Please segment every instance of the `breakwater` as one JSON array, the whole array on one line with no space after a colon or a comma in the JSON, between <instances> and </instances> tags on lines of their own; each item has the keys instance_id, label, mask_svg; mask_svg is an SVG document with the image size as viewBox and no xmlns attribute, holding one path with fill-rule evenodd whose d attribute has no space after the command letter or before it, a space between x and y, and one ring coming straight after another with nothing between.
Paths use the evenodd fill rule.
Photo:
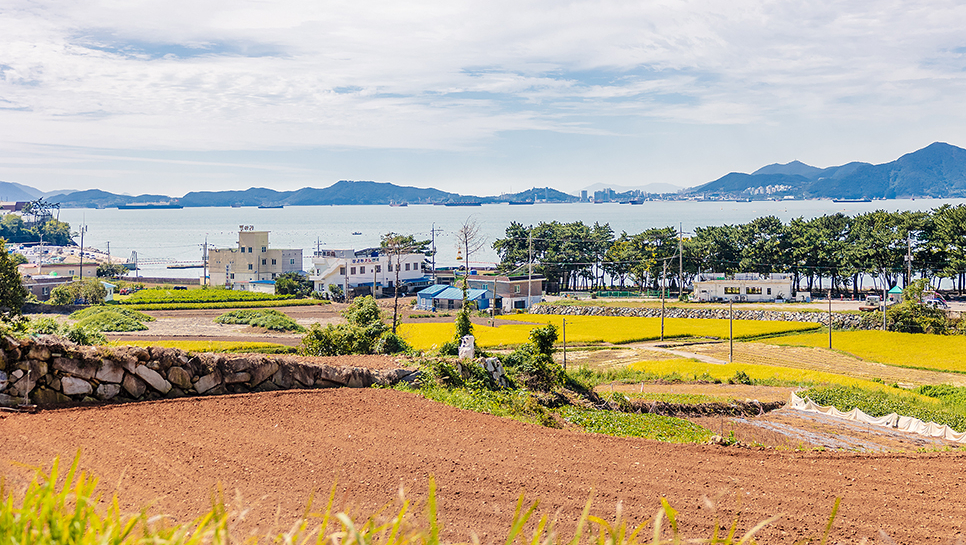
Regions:
<instances>
[{"instance_id":1,"label":"breakwater","mask_svg":"<svg viewBox=\"0 0 966 545\"><path fill-rule=\"evenodd\" d=\"M79 346L58 337L45 336L34 339L19 340L0 336L0 406L10 407L31 404L41 406L83 402L142 401L191 396L259 392L278 390L340 387L361 388L417 380L420 372L409 369L375 369L330 365L292 356L275 356L252 354L191 354L180 349L157 347L146 348L129 346L106 347Z\"/></svg>"},{"instance_id":2,"label":"breakwater","mask_svg":"<svg viewBox=\"0 0 966 545\"><path fill-rule=\"evenodd\" d=\"M544 304L539 304L530 309L530 314L541 314L571 316L607 316L660 318L661 308L637 307L563 306ZM799 322L828 324L828 314L823 312L804 312L750 309L735 309L733 319L746 320ZM665 318L706 319L729 319L730 313L728 309L720 308L707 308L701 309L668 307L664 313ZM832 313L833 327L847 329L862 329L862 316L852 314Z\"/></svg>"}]
</instances>

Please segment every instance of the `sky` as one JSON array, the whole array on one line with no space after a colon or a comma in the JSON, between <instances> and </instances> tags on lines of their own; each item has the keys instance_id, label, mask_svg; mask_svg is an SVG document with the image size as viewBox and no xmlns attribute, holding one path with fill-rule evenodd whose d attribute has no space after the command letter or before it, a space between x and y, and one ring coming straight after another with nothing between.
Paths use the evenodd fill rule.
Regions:
<instances>
[{"instance_id":1,"label":"sky","mask_svg":"<svg viewBox=\"0 0 966 545\"><path fill-rule=\"evenodd\" d=\"M339 180L371 180L486 196L548 186L572 193L596 183L634 187L656 182L693 187L732 172L751 172L767 164L799 160L820 168L855 161L886 163L938 140L966 148L966 5L955 1L737 0L564 2L560 1L313 2L277 0L185 1L0 0L0 179L45 190L97 188L117 193L182 195L195 190L326 187Z\"/></svg>"}]
</instances>

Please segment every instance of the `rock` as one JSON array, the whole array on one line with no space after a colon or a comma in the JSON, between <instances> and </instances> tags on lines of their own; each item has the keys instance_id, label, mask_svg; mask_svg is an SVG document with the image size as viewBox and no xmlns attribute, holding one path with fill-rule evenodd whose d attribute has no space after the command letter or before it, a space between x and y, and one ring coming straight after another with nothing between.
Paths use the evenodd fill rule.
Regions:
<instances>
[{"instance_id":1,"label":"rock","mask_svg":"<svg viewBox=\"0 0 966 545\"><path fill-rule=\"evenodd\" d=\"M201 377L194 385L195 390L200 394L203 394L211 390L222 383L222 374L216 370L215 371L207 375Z\"/></svg>"},{"instance_id":2,"label":"rock","mask_svg":"<svg viewBox=\"0 0 966 545\"><path fill-rule=\"evenodd\" d=\"M63 403L68 403L72 401L69 397L59 392L45 388L41 388L32 393L31 399L34 403L40 405L47 405Z\"/></svg>"},{"instance_id":3,"label":"rock","mask_svg":"<svg viewBox=\"0 0 966 545\"><path fill-rule=\"evenodd\" d=\"M0 370L0 392L1 392L6 389L9 383L8 376L4 371Z\"/></svg>"},{"instance_id":4,"label":"rock","mask_svg":"<svg viewBox=\"0 0 966 545\"><path fill-rule=\"evenodd\" d=\"M13 381L19 380L25 373L26 372L20 369L17 369L11 373L10 378Z\"/></svg>"},{"instance_id":5,"label":"rock","mask_svg":"<svg viewBox=\"0 0 966 545\"><path fill-rule=\"evenodd\" d=\"M94 378L97 371L93 366L86 365L82 365L80 361L76 359L66 358L56 358L53 362L53 368L77 377L85 379L90 379Z\"/></svg>"},{"instance_id":6,"label":"rock","mask_svg":"<svg viewBox=\"0 0 966 545\"><path fill-rule=\"evenodd\" d=\"M110 400L117 396L120 392L121 388L120 384L108 383L103 383L98 386L96 393L97 397L101 400Z\"/></svg>"},{"instance_id":7,"label":"rock","mask_svg":"<svg viewBox=\"0 0 966 545\"><path fill-rule=\"evenodd\" d=\"M48 386L53 389L60 391L62 387L62 382L60 378L53 378L47 381ZM47 377L51 377L48 374Z\"/></svg>"},{"instance_id":8,"label":"rock","mask_svg":"<svg viewBox=\"0 0 966 545\"><path fill-rule=\"evenodd\" d=\"M166 380L160 373L143 365L136 368L136 374L151 386L155 390L165 395L172 387L171 383Z\"/></svg>"},{"instance_id":9,"label":"rock","mask_svg":"<svg viewBox=\"0 0 966 545\"><path fill-rule=\"evenodd\" d=\"M95 378L101 382L106 382L118 384L123 380L125 369L123 364L117 361L111 360L103 360L102 364L95 374Z\"/></svg>"},{"instance_id":10,"label":"rock","mask_svg":"<svg viewBox=\"0 0 966 545\"><path fill-rule=\"evenodd\" d=\"M13 407L20 404L23 400L23 397L17 397L5 394L0 394L0 406L7 407Z\"/></svg>"},{"instance_id":11,"label":"rock","mask_svg":"<svg viewBox=\"0 0 966 545\"><path fill-rule=\"evenodd\" d=\"M27 356L28 359L41 360L45 361L50 359L51 355L50 350L43 346L39 346L35 344L29 350Z\"/></svg>"},{"instance_id":12,"label":"rock","mask_svg":"<svg viewBox=\"0 0 966 545\"><path fill-rule=\"evenodd\" d=\"M308 366L297 364L290 367L290 370L292 374L292 378L299 383L307 387L312 387L315 383L314 369Z\"/></svg>"},{"instance_id":13,"label":"rock","mask_svg":"<svg viewBox=\"0 0 966 545\"><path fill-rule=\"evenodd\" d=\"M280 367L278 371L273 375L272 380L275 385L282 389L292 389L294 386L294 380L289 369L285 367Z\"/></svg>"},{"instance_id":14,"label":"rock","mask_svg":"<svg viewBox=\"0 0 966 545\"><path fill-rule=\"evenodd\" d=\"M243 383L247 382L251 379L251 375L246 372L238 372L224 376L224 384L232 384Z\"/></svg>"},{"instance_id":15,"label":"rock","mask_svg":"<svg viewBox=\"0 0 966 545\"><path fill-rule=\"evenodd\" d=\"M138 400L145 393L147 386L143 380L132 374L126 374L122 382L123 389L133 398Z\"/></svg>"},{"instance_id":16,"label":"rock","mask_svg":"<svg viewBox=\"0 0 966 545\"><path fill-rule=\"evenodd\" d=\"M174 366L169 369L167 375L168 380L173 384L184 390L191 388L192 384L191 375L183 368L179 366Z\"/></svg>"},{"instance_id":17,"label":"rock","mask_svg":"<svg viewBox=\"0 0 966 545\"><path fill-rule=\"evenodd\" d=\"M257 366L250 371L251 377L251 384L256 386L264 382L277 372L279 368L278 364L274 362L266 362Z\"/></svg>"},{"instance_id":18,"label":"rock","mask_svg":"<svg viewBox=\"0 0 966 545\"><path fill-rule=\"evenodd\" d=\"M169 399L172 399L186 397L187 394L180 388L174 387L169 391L165 397Z\"/></svg>"},{"instance_id":19,"label":"rock","mask_svg":"<svg viewBox=\"0 0 966 545\"><path fill-rule=\"evenodd\" d=\"M0 351L0 371L6 371L7 367L8 358L5 352L1 350Z\"/></svg>"},{"instance_id":20,"label":"rock","mask_svg":"<svg viewBox=\"0 0 966 545\"><path fill-rule=\"evenodd\" d=\"M93 393L93 388L87 380L71 376L66 376L61 379L62 390L65 395L87 395Z\"/></svg>"}]
</instances>

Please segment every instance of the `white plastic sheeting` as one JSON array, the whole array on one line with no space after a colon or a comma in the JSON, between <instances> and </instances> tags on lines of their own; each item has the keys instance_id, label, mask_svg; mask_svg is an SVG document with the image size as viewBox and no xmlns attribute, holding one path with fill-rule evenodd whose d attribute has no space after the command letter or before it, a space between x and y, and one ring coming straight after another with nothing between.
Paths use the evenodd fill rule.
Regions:
<instances>
[{"instance_id":1,"label":"white plastic sheeting","mask_svg":"<svg viewBox=\"0 0 966 545\"><path fill-rule=\"evenodd\" d=\"M940 425L933 422L926 422L912 417L900 416L895 412L881 417L873 417L866 414L857 408L851 410L847 412L842 412L831 406L820 406L807 397L803 399L792 392L788 405L790 408L810 412L815 412L849 420L856 421L918 434L930 437L936 437L956 442L966 443L966 432L960 433L945 425Z\"/></svg>"}]
</instances>

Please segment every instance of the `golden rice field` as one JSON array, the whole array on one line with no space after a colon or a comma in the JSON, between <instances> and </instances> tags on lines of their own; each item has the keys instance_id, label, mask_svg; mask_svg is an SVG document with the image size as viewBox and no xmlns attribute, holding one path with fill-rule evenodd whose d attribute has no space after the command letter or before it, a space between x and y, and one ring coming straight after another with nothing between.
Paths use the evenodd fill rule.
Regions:
<instances>
[{"instance_id":1,"label":"golden rice field","mask_svg":"<svg viewBox=\"0 0 966 545\"><path fill-rule=\"evenodd\" d=\"M894 366L966 373L966 336L944 336L880 331L833 331L832 347L862 359ZM828 346L827 329L825 333L814 333L788 336L766 341L770 344L818 347L823 348Z\"/></svg>"},{"instance_id":2,"label":"golden rice field","mask_svg":"<svg viewBox=\"0 0 966 545\"><path fill-rule=\"evenodd\" d=\"M567 320L567 342L580 344L605 342L619 344L660 339L660 318L592 316L514 315L503 318L522 323L516 324L507 324L494 327L475 325L473 331L478 346L490 347L518 345L527 342L530 330L551 323L562 329L563 318ZM666 319L665 324L665 338L696 337L729 338L729 324L727 320L689 319ZM411 323L402 325L402 335L415 349L428 349L452 339L455 331L453 323ZM736 339L740 339L794 332L810 331L819 328L819 324L792 322L776 322L745 320L734 320L734 334Z\"/></svg>"},{"instance_id":3,"label":"golden rice field","mask_svg":"<svg viewBox=\"0 0 966 545\"><path fill-rule=\"evenodd\" d=\"M275 343L259 342L204 341L158 340L148 341L115 341L108 344L115 346L136 346L145 347L158 346L168 348L177 348L185 351L198 353L207 352L233 352L237 353L252 352L281 352L288 351L289 347Z\"/></svg>"},{"instance_id":4,"label":"golden rice field","mask_svg":"<svg viewBox=\"0 0 966 545\"><path fill-rule=\"evenodd\" d=\"M702 376L724 381L733 377L739 371L746 373L750 378L758 380L772 380L802 384L827 384L857 387L895 392L895 389L880 383L827 372L765 365L736 363L720 364L707 363L689 359L671 359L658 361L641 361L628 365L634 370L645 371L661 375L676 373L686 380ZM918 398L928 398L909 393Z\"/></svg>"}]
</instances>

